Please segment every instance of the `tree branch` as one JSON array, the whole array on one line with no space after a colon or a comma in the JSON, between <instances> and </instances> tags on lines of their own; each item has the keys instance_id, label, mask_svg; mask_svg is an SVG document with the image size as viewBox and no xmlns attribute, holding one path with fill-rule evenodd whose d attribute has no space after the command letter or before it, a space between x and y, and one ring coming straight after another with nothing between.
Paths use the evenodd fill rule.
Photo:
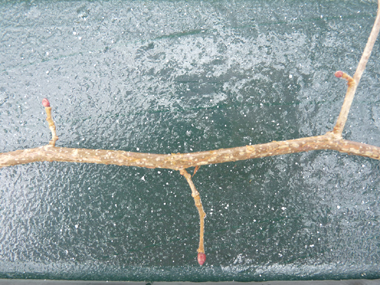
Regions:
<instances>
[{"instance_id":1,"label":"tree branch","mask_svg":"<svg viewBox=\"0 0 380 285\"><path fill-rule=\"evenodd\" d=\"M380 160L380 147L342 139L342 132L359 82L364 71L373 47L380 29L380 0L378 0L378 10L375 22L362 56L353 78L341 71L335 73L336 77L341 77L347 80L348 86L345 98L335 126L333 130L323 135L283 141L274 141L267 143L231 148L190 153L164 154L141 153L113 150L88 149L57 147L55 145L57 138L55 124L51 117L51 108L48 100L44 98L43 102L47 115L47 119L52 135L52 139L48 145L30 149L18 150L6 153L0 153L0 168L9 166L42 161L51 161L104 164L111 164L123 166L133 166L151 168L165 168L177 170L185 177L192 191L192 195L199 213L200 221L200 238L198 252L198 261L201 266L206 260L203 242L205 213L201 202L199 193L192 182L191 175L184 169L195 166L194 174L201 165L213 164L271 156L318 150L333 150L352 155L357 155Z\"/></svg>"},{"instance_id":2,"label":"tree branch","mask_svg":"<svg viewBox=\"0 0 380 285\"><path fill-rule=\"evenodd\" d=\"M369 37L361 58L358 65L355 73L352 80L348 80L348 86L346 94L340 113L333 131L337 135L341 135L346 122L351 105L358 85L372 51L372 49L376 41L380 28L380 0L378 0L378 6L377 15L372 29ZM336 75L338 78L340 74Z\"/></svg>"},{"instance_id":3,"label":"tree branch","mask_svg":"<svg viewBox=\"0 0 380 285\"><path fill-rule=\"evenodd\" d=\"M181 169L183 170L180 170L180 174L184 176L186 179L192 191L192 196L194 199L195 205L197 208L199 214L200 220L200 235L198 253L198 264L203 265L206 260L206 257L204 249L204 219L206 215L203 208L201 201L200 195L192 181L191 177L192 177L185 169Z\"/></svg>"},{"instance_id":4,"label":"tree branch","mask_svg":"<svg viewBox=\"0 0 380 285\"><path fill-rule=\"evenodd\" d=\"M85 163L106 164L110 164L122 166L133 166L149 168L164 168L178 170L204 165L244 160L272 156L317 150L333 150L352 155L357 155L367 157L374 159L380 159L380 147L342 139L331 132L329 132L324 135L284 141L273 141L269 143L222 149L190 153L162 154L141 153L115 150L90 149L55 147L48 145L36 148L20 150L6 153L0 153L0 168L3 167L42 161L51 161Z\"/></svg>"}]
</instances>

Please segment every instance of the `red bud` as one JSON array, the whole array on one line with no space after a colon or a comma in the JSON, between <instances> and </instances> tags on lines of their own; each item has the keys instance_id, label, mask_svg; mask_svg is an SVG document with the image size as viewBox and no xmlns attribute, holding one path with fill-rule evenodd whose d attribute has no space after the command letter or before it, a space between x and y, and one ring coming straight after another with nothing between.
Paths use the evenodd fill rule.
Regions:
<instances>
[{"instance_id":1,"label":"red bud","mask_svg":"<svg viewBox=\"0 0 380 285\"><path fill-rule=\"evenodd\" d=\"M198 253L198 257L197 260L198 258L198 263L201 265L203 265L206 260L206 256L205 253L200 253L202 252Z\"/></svg>"},{"instance_id":2,"label":"red bud","mask_svg":"<svg viewBox=\"0 0 380 285\"><path fill-rule=\"evenodd\" d=\"M42 105L45 107L50 107L50 101L49 103L48 99L44 98L42 101Z\"/></svg>"},{"instance_id":3,"label":"red bud","mask_svg":"<svg viewBox=\"0 0 380 285\"><path fill-rule=\"evenodd\" d=\"M338 79L339 78L343 76L343 72L341 71L337 71L336 73L335 71L335 75Z\"/></svg>"}]
</instances>

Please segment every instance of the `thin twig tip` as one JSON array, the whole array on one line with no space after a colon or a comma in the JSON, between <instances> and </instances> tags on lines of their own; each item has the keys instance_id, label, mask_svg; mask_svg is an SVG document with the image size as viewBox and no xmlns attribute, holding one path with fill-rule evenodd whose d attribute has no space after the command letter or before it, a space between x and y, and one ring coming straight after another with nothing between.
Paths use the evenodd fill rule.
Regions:
<instances>
[{"instance_id":1,"label":"thin twig tip","mask_svg":"<svg viewBox=\"0 0 380 285\"><path fill-rule=\"evenodd\" d=\"M198 263L202 266L206 260L206 254L201 252L198 253L198 257L197 260L198 258Z\"/></svg>"},{"instance_id":2,"label":"thin twig tip","mask_svg":"<svg viewBox=\"0 0 380 285\"><path fill-rule=\"evenodd\" d=\"M336 73L335 71L335 75L337 78L341 78L343 76L343 72L341 71L337 71Z\"/></svg>"},{"instance_id":3,"label":"thin twig tip","mask_svg":"<svg viewBox=\"0 0 380 285\"><path fill-rule=\"evenodd\" d=\"M48 99L44 98L42 101L42 105L45 107L50 107L50 101L49 103Z\"/></svg>"}]
</instances>

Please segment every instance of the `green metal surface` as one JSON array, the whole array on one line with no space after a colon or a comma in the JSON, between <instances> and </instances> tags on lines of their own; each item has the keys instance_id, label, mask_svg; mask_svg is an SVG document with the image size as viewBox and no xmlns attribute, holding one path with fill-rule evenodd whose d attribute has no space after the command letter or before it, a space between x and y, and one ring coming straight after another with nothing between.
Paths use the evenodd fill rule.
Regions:
<instances>
[{"instance_id":1,"label":"green metal surface","mask_svg":"<svg viewBox=\"0 0 380 285\"><path fill-rule=\"evenodd\" d=\"M0 152L46 145L50 137L41 100L46 97L50 100L59 138L57 146L163 153L189 152L241 146L322 134L332 129L342 104L346 84L332 76L337 69L353 74L373 23L377 7L374 1L239 1L2 1L0 7ZM320 279L380 278L379 161L327 151L319 151L200 167L193 180L201 195L206 216L205 247L208 260L202 268L196 262L199 222L189 186L179 173L170 170L67 163L36 163L0 169L0 278L11 278L156 281L247 281ZM380 48L377 42L360 85L343 135L347 139L378 145L380 140Z\"/></svg>"}]
</instances>

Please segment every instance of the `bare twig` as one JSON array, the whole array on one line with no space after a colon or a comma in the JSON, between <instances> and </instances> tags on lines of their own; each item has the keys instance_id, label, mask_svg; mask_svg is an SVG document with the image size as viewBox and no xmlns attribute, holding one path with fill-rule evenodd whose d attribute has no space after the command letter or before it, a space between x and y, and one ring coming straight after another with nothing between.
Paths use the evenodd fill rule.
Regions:
<instances>
[{"instance_id":1,"label":"bare twig","mask_svg":"<svg viewBox=\"0 0 380 285\"><path fill-rule=\"evenodd\" d=\"M200 221L200 235L198 253L198 264L203 265L206 259L206 257L204 249L204 219L206 215L203 208L201 201L200 195L192 181L191 176L185 169L181 169L183 170L180 170L180 174L184 176L186 179L192 191L192 196L194 199L195 205L197 208L199 213Z\"/></svg>"},{"instance_id":2,"label":"bare twig","mask_svg":"<svg viewBox=\"0 0 380 285\"><path fill-rule=\"evenodd\" d=\"M42 103L45 108L46 114L47 114L47 118L46 119L49 125L49 129L50 129L52 134L52 138L48 144L54 147L57 140L58 140L58 136L56 134L56 127L51 115L51 111L50 102L46 98L42 100Z\"/></svg>"},{"instance_id":3,"label":"bare twig","mask_svg":"<svg viewBox=\"0 0 380 285\"><path fill-rule=\"evenodd\" d=\"M355 93L360 80L372 51L372 49L376 41L380 28L380 0L378 0L378 6L377 15L372 29L366 45L361 58L358 65L352 81L348 81L348 86L345 98L338 118L335 126L333 130L333 133L339 136L341 136L344 127L347 120L348 115Z\"/></svg>"},{"instance_id":4,"label":"bare twig","mask_svg":"<svg viewBox=\"0 0 380 285\"><path fill-rule=\"evenodd\" d=\"M263 144L251 145L226 149L222 149L191 153L175 154L166 155L162 154L141 153L111 150L101 150L55 147L56 142L58 138L56 134L55 125L51 117L51 108L48 100L44 98L43 102L47 115L47 119L52 135L52 139L48 145L36 148L20 150L6 153L0 153L0 168L3 167L41 161L52 161L86 163L109 164L128 166L134 166L150 168L167 168L177 170L185 177L191 189L194 200L199 213L200 221L200 236L198 252L198 261L201 266L206 260L203 243L205 215L199 193L195 187L190 174L184 169L195 166L194 175L201 165L204 165L235 161L315 150L333 150L353 155L357 155L380 160L380 147L342 139L342 133L358 84L363 73L380 29L380 0L378 0L378 10L375 22L362 56L353 78L341 71L335 73L336 77L341 77L347 80L348 86L345 98L335 126L333 130L323 135L284 141L275 141Z\"/></svg>"}]
</instances>

